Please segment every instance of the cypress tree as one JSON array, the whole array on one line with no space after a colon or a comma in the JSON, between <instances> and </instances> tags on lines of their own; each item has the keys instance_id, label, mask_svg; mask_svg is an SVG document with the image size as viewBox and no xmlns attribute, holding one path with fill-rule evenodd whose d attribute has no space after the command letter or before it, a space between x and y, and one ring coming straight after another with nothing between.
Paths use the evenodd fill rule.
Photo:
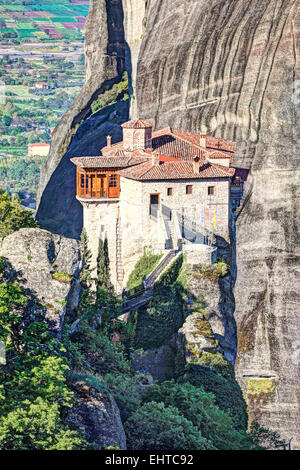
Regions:
<instances>
[{"instance_id":1,"label":"cypress tree","mask_svg":"<svg viewBox=\"0 0 300 470\"><path fill-rule=\"evenodd\" d=\"M92 283L91 271L91 267L90 265L92 256L88 246L88 237L85 228L83 228L81 234L81 241L83 249L84 262L85 262L83 269L81 270L80 277L79 279L81 284L84 289L89 289Z\"/></svg>"},{"instance_id":2,"label":"cypress tree","mask_svg":"<svg viewBox=\"0 0 300 470\"><path fill-rule=\"evenodd\" d=\"M108 249L108 242L106 237L104 241L100 238L98 247L97 268L97 279L96 283L97 290L111 290L112 286L110 278L109 258Z\"/></svg>"}]
</instances>

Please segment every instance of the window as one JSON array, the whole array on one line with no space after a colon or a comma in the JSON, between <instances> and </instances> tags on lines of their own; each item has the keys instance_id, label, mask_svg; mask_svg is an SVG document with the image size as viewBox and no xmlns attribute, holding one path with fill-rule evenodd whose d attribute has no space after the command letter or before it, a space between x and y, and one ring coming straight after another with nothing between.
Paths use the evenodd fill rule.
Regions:
<instances>
[{"instance_id":1,"label":"window","mask_svg":"<svg viewBox=\"0 0 300 470\"><path fill-rule=\"evenodd\" d=\"M159 205L159 194L151 194L150 197L150 215L151 215L156 218L157 216Z\"/></svg>"},{"instance_id":2,"label":"window","mask_svg":"<svg viewBox=\"0 0 300 470\"><path fill-rule=\"evenodd\" d=\"M110 174L109 177L109 187L114 188L118 187L118 178L117 174Z\"/></svg>"},{"instance_id":3,"label":"window","mask_svg":"<svg viewBox=\"0 0 300 470\"><path fill-rule=\"evenodd\" d=\"M167 194L168 196L172 196L173 194L173 188L167 188Z\"/></svg>"},{"instance_id":4,"label":"window","mask_svg":"<svg viewBox=\"0 0 300 470\"><path fill-rule=\"evenodd\" d=\"M84 174L81 174L81 188L84 188ZM88 188L89 179L87 174L86 176L86 188Z\"/></svg>"},{"instance_id":5,"label":"window","mask_svg":"<svg viewBox=\"0 0 300 470\"><path fill-rule=\"evenodd\" d=\"M192 194L193 186L191 185L187 185L186 188L186 194Z\"/></svg>"},{"instance_id":6,"label":"window","mask_svg":"<svg viewBox=\"0 0 300 470\"><path fill-rule=\"evenodd\" d=\"M214 195L215 193L215 187L213 186L209 186L208 189L208 195Z\"/></svg>"}]
</instances>

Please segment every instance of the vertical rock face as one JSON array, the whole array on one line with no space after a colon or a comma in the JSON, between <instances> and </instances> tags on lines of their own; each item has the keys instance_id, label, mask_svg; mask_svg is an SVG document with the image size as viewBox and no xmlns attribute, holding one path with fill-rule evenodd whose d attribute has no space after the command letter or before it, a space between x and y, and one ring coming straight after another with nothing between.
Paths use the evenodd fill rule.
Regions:
<instances>
[{"instance_id":1,"label":"vertical rock face","mask_svg":"<svg viewBox=\"0 0 300 470\"><path fill-rule=\"evenodd\" d=\"M29 322L45 320L51 330L60 337L66 311L71 311L78 306L80 293L79 273L83 265L83 260L80 243L43 230L32 228L24 228L6 237L3 241L0 248L0 256L5 258L8 271L13 279L17 279L26 292L28 303L24 316Z\"/></svg>"},{"instance_id":2,"label":"vertical rock face","mask_svg":"<svg viewBox=\"0 0 300 470\"><path fill-rule=\"evenodd\" d=\"M81 228L80 210L74 198L75 178L67 156L61 159L77 123L84 119L88 104L102 87L121 72L126 47L126 61L135 89L135 98L131 103L133 115L153 120L157 129L168 125L194 132L202 130L237 142L236 164L250 169L249 184L245 191L251 195L237 221L235 240L238 253L233 252L233 262L236 258L235 315L239 340L236 371L249 402L252 417L281 433L284 438L293 438L292 447L299 447L296 386L299 375L299 319L297 315L299 264L299 213L299 159L298 128L300 85L298 58L299 52L299 13L296 0L213 0L208 3L204 0L152 0L144 5L142 1L115 1L93 0L87 27L87 82L82 92L55 132L50 157L41 179L40 192L45 188L38 213L38 218L57 217L57 212L61 213L61 226L71 236ZM122 3L125 16L125 31L116 26L122 15ZM65 181L65 194L59 194L57 189ZM110 34L107 25L107 14L114 29ZM72 152L77 152L75 138ZM98 136L103 138L101 127Z\"/></svg>"},{"instance_id":3,"label":"vertical rock face","mask_svg":"<svg viewBox=\"0 0 300 470\"><path fill-rule=\"evenodd\" d=\"M82 382L76 382L71 385L75 395L74 405L68 412L66 422L72 427L81 431L82 435L88 442L93 444L98 451L110 446L118 446L121 450L126 450L126 438L118 407L112 395L108 393L102 393Z\"/></svg>"},{"instance_id":4,"label":"vertical rock face","mask_svg":"<svg viewBox=\"0 0 300 470\"><path fill-rule=\"evenodd\" d=\"M71 142L81 122L87 119L91 115L90 105L99 95L111 87L113 83L119 82L125 69L124 35L123 26L123 12L121 0L91 0L90 10L86 25L86 82L80 93L71 107L63 117L53 133L49 156L41 174L38 196L38 203L37 218L40 223L41 227L69 237L79 237L82 226L82 207L75 198L75 167L70 161L70 157L76 155L76 146L69 148ZM84 130L85 134L90 134L90 140L86 139L81 145L81 155L100 154L100 148L105 145L105 137L109 131L114 138L116 132L114 125L104 125L101 129L101 124L109 118L109 111L104 116L100 114L98 120L94 118L86 125ZM77 136L77 146L79 140Z\"/></svg>"},{"instance_id":5,"label":"vertical rock face","mask_svg":"<svg viewBox=\"0 0 300 470\"><path fill-rule=\"evenodd\" d=\"M299 236L298 229L299 213L299 159L297 105L299 101L299 71L297 60L299 45L299 16L295 1L275 1L256 0L249 2L242 0L205 2L201 0L183 1L152 0L139 57L137 75L137 98L139 115L147 119L154 118L157 127L169 125L192 131L206 130L214 135L236 140L238 145L237 164L251 169L248 191L253 193L237 221L236 243L237 247L237 279L235 291L236 310L235 315L238 330L239 344L236 370L249 402L252 417L280 432L285 439L293 437L292 446L299 447L299 424L297 388L299 373L299 314L297 289L299 274Z\"/></svg>"},{"instance_id":6,"label":"vertical rock face","mask_svg":"<svg viewBox=\"0 0 300 470\"><path fill-rule=\"evenodd\" d=\"M137 84L136 82L137 66L140 48L147 21L147 17L149 10L150 0L122 0L124 12L124 23L125 45L125 54L126 68L129 73L132 98L130 114L132 119L138 118L136 94L136 88Z\"/></svg>"}]
</instances>

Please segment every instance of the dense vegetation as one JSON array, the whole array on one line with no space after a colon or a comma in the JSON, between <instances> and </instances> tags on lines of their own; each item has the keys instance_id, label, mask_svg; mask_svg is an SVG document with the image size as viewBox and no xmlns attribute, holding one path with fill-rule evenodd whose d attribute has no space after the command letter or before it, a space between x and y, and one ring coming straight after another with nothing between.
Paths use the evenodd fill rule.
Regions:
<instances>
[{"instance_id":1,"label":"dense vegetation","mask_svg":"<svg viewBox=\"0 0 300 470\"><path fill-rule=\"evenodd\" d=\"M180 256L172 263L170 267L160 278L156 283L154 287L154 294L148 305L139 309L134 318L135 328L134 347L138 349L141 348L145 350L159 347L169 340L176 331L182 326L184 319L184 303L182 287L181 283L177 281L184 258Z\"/></svg>"},{"instance_id":2,"label":"dense vegetation","mask_svg":"<svg viewBox=\"0 0 300 470\"><path fill-rule=\"evenodd\" d=\"M2 239L6 236L21 228L28 227L37 227L37 224L32 217L32 213L26 210L22 209L19 201L9 196L8 193L0 189L0 239Z\"/></svg>"},{"instance_id":3,"label":"dense vegetation","mask_svg":"<svg viewBox=\"0 0 300 470\"><path fill-rule=\"evenodd\" d=\"M128 85L128 73L124 72L122 79L119 83L114 84L110 89L101 94L92 102L91 106L91 110L93 114L104 108L109 105L114 104L122 99L125 101L129 98L128 91L129 90Z\"/></svg>"}]
</instances>

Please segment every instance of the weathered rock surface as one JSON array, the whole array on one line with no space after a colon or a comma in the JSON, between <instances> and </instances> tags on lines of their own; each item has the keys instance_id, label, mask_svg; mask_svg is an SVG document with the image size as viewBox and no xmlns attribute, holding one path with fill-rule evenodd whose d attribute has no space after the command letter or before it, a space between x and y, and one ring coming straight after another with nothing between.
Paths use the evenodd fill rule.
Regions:
<instances>
[{"instance_id":1,"label":"weathered rock surface","mask_svg":"<svg viewBox=\"0 0 300 470\"><path fill-rule=\"evenodd\" d=\"M90 105L99 95L116 83L120 81L125 69L125 54L122 4L121 0L92 0L89 14L86 24L86 35L85 44L87 76L85 84L72 106L64 115L54 131L51 141L50 153L41 174L38 196L38 204L37 217L41 227L69 237L79 238L82 227L82 207L75 197L76 192L75 183L75 167L70 161L70 157L78 155L69 147L77 130L84 131L84 137L79 147L80 133L77 137L76 144L80 149L80 155L91 155L100 154L99 149L105 145L105 138L109 132L115 141L120 135L120 129L114 122L100 126L108 120L113 110L108 108L104 113L99 113L80 130L79 125L91 116ZM124 122L128 115L128 103L121 110L118 122Z\"/></svg>"},{"instance_id":2,"label":"weathered rock surface","mask_svg":"<svg viewBox=\"0 0 300 470\"><path fill-rule=\"evenodd\" d=\"M299 11L296 0L212 0L209 4L203 0L151 0L137 62L136 76L136 93L133 113L152 120L157 128L169 125L191 131L205 130L213 135L235 140L237 144L236 164L250 168L251 197L238 219L236 236L237 260L235 297L236 307L235 317L239 336L238 359L236 369L241 384L246 391L249 376L258 381L269 377L276 382L275 392L265 394L265 403L250 409L266 425L278 431L286 438L293 437L292 446L300 448L297 384L299 373L299 295L297 291L299 272L299 138L299 63ZM105 2L93 0L94 15L89 19L87 40L95 59L91 66L96 70L107 44L103 39L105 27ZM42 176L41 191L52 174L60 173L60 167L55 170L63 152L58 150L81 107L78 100L56 131L52 144L51 157ZM56 207L75 228L78 224L78 207L74 210L74 182L68 185L64 195L56 197ZM136 18L129 3L124 1L126 25L137 22L139 26L131 26L131 36L125 31L124 37L137 49L141 14L140 8ZM51 208L53 192L45 190L39 211L46 218L48 203ZM87 85L83 94L86 103L95 91ZM66 166L65 177L75 180Z\"/></svg>"},{"instance_id":3,"label":"weathered rock surface","mask_svg":"<svg viewBox=\"0 0 300 470\"><path fill-rule=\"evenodd\" d=\"M104 394L82 382L76 382L70 386L75 394L74 404L68 413L66 421L70 426L78 430L82 431L82 434L87 441L96 445L96 449L100 450L109 446L117 446L126 451L126 438L118 407L112 395L108 393Z\"/></svg>"},{"instance_id":4,"label":"weathered rock surface","mask_svg":"<svg viewBox=\"0 0 300 470\"><path fill-rule=\"evenodd\" d=\"M299 132L299 67L297 60L299 49L299 10L294 0L213 1L209 4L201 0L184 1L152 0L138 61L137 80L138 113L146 119L154 119L157 128L169 125L193 131L206 130L210 133L237 141L237 164L251 169L250 176L252 195L237 223L236 243L237 249L237 280L235 292L236 309L235 317L240 338L236 370L241 384L245 390L248 377L259 380L269 376L276 381L276 392L267 395L264 404L257 400L255 409L251 406L250 411L261 423L279 431L285 439L293 437L292 446L300 448L298 383L299 375L299 296L297 290L299 271L299 145L297 139Z\"/></svg>"},{"instance_id":5,"label":"weathered rock surface","mask_svg":"<svg viewBox=\"0 0 300 470\"><path fill-rule=\"evenodd\" d=\"M30 302L28 311L32 321L37 314L45 319L52 330L60 335L66 311L70 311L77 307L79 301L80 287L78 278L83 261L79 242L56 235L41 229L24 228L8 236L4 239L0 248L0 255L6 259L13 274L27 291ZM64 273L64 281L55 279L57 273Z\"/></svg>"},{"instance_id":6,"label":"weathered rock surface","mask_svg":"<svg viewBox=\"0 0 300 470\"><path fill-rule=\"evenodd\" d=\"M135 355L132 360L132 367L134 370L144 374L149 374L156 380L160 382L167 380L173 379L176 375L176 343L176 338L174 337L166 344L154 349L146 350L143 354L139 355Z\"/></svg>"},{"instance_id":7,"label":"weathered rock surface","mask_svg":"<svg viewBox=\"0 0 300 470\"><path fill-rule=\"evenodd\" d=\"M234 365L236 353L236 344L237 338L236 325L234 317L234 310L235 306L234 299L232 292L233 280L230 275L216 280L211 280L206 278L200 274L196 265L190 268L190 275L187 288L190 293L202 303L205 316L211 327L215 338L221 346L224 358ZM189 336L188 332L191 327L193 332L195 328L194 324L197 323L199 315L193 314L188 318L184 327L183 333ZM194 337L194 343L198 342ZM200 349L202 349L200 342L199 344ZM186 340L190 342L187 337Z\"/></svg>"}]
</instances>

